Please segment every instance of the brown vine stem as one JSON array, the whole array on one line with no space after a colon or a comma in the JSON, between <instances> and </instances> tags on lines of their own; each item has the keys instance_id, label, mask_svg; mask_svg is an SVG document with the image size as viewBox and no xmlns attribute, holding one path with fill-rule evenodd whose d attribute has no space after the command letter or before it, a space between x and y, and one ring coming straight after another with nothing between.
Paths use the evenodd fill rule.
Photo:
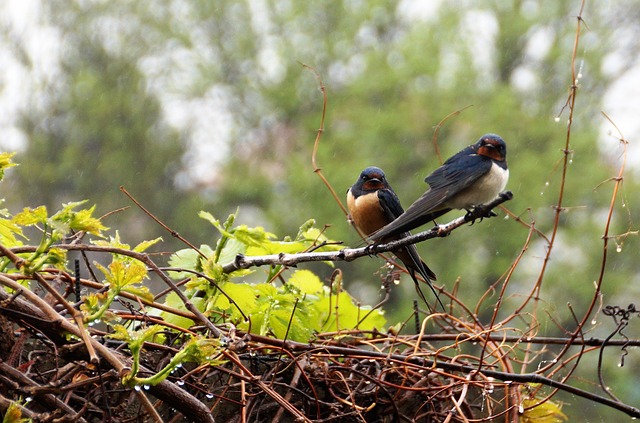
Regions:
<instances>
[{"instance_id":1,"label":"brown vine stem","mask_svg":"<svg viewBox=\"0 0 640 423\"><path fill-rule=\"evenodd\" d=\"M224 356L235 364L240 370L242 374L235 373L234 376L241 380L255 385L259 387L276 402L294 416L297 421L308 423L312 422L294 406L266 383L258 376L253 375L242 363L235 354L229 351L223 352Z\"/></svg>"},{"instance_id":2,"label":"brown vine stem","mask_svg":"<svg viewBox=\"0 0 640 423\"><path fill-rule=\"evenodd\" d=\"M470 104L458 110L453 111L440 120L437 125L434 126L434 131L432 139L432 143L433 145L440 164L444 163L443 162L442 156L440 151L439 146L437 141L440 130L447 121L451 118L458 115L465 110L473 106L474 105Z\"/></svg>"},{"instance_id":3,"label":"brown vine stem","mask_svg":"<svg viewBox=\"0 0 640 423\"><path fill-rule=\"evenodd\" d=\"M571 134L575 104L578 87L578 82L576 68L576 59L580 36L580 32L582 20L582 14L585 4L585 0L582 0L580 11L577 20L577 24L571 60L571 84L568 97L564 107L568 106L569 114L565 139L565 145L563 151L563 156L560 186L558 195L558 199L554 209L554 222L550 239L547 246L547 250L543 260L543 264L536 282L533 298L537 301L539 299L539 295L542 283L551 255L553 249L560 224L560 216L563 211L563 205L570 153ZM525 306L528 300L521 307Z\"/></svg>"},{"instance_id":4,"label":"brown vine stem","mask_svg":"<svg viewBox=\"0 0 640 423\"><path fill-rule=\"evenodd\" d=\"M86 338L94 351L98 351L100 355L108 361L110 365L114 367L121 377L128 370L122 360L118 357L108 348L89 336L83 336L82 332L87 332L65 319L45 301L31 291L23 287L12 279L0 274L0 283L18 292L34 305L51 320L61 327L63 330L68 332L83 340ZM150 410L150 416L157 415L156 410ZM66 304L66 299L62 301ZM144 395L140 391L138 394Z\"/></svg>"},{"instance_id":5,"label":"brown vine stem","mask_svg":"<svg viewBox=\"0 0 640 423\"><path fill-rule=\"evenodd\" d=\"M314 75L318 83L323 96L323 104L321 118L314 145L311 159L313 170L319 177L329 190L334 199L341 209L344 214L348 216L348 212L342 201L335 191L332 186L322 172L322 169L318 166L316 158L323 132L324 132L324 125L328 100L327 91L321 76L318 71L314 68L301 62L299 62L302 67L312 72Z\"/></svg>"},{"instance_id":6,"label":"brown vine stem","mask_svg":"<svg viewBox=\"0 0 640 423\"><path fill-rule=\"evenodd\" d=\"M150 392L156 397L166 402L183 413L193 421L198 421L214 423L208 408L190 394L166 380L150 388ZM80 329L75 325L63 317L48 303L33 292L25 288L16 281L0 273L0 285L6 286L25 298L28 303L34 306L37 310L32 317L51 320L49 326L55 326L55 331L67 332L81 339ZM130 370L131 364L130 359L111 349L92 337L88 337L89 341L99 356L117 372L119 377L124 376ZM149 401L143 391L134 391L149 414L156 421L161 422L162 420L155 409ZM7 291L0 289L0 300L8 297ZM146 373L152 371L143 367Z\"/></svg>"},{"instance_id":7,"label":"brown vine stem","mask_svg":"<svg viewBox=\"0 0 640 423\"><path fill-rule=\"evenodd\" d=\"M193 304L178 287L168 275L160 269L158 265L146 254L120 248L107 246L101 246L78 244L60 244L55 247L67 250L90 251L99 251L125 255L133 258L143 263L157 275L159 276L161 280L175 292L188 310L196 316L198 320L208 328L214 337L220 337L224 334L199 310ZM22 251L22 249L17 248L7 251L11 252L16 251ZM5 256L4 251L0 250Z\"/></svg>"},{"instance_id":8,"label":"brown vine stem","mask_svg":"<svg viewBox=\"0 0 640 423\"><path fill-rule=\"evenodd\" d=\"M547 249L539 275L532 291L532 295L526 297L525 301L519 307L514 314L521 312L529 301L534 298L534 307L532 314L536 317L542 283L551 255L559 228L560 222L560 216L563 211L563 204L569 161L569 157L571 153L570 146L573 120L577 91L579 87L576 66L576 60L582 25L584 21L582 16L584 9L586 0L582 0L579 12L576 18L577 20L573 47L571 59L571 83L568 98L559 115L558 119L563 110L568 106L569 114L565 139L565 145L563 151L563 163L561 175L561 180L557 202L554 208L555 212L551 237L547 245ZM542 369L538 369L539 374L554 366L559 362L561 357L566 353L571 343L568 343L558 354L554 360ZM574 340L582 332L582 325L579 325L572 333L571 340ZM525 351L525 363L530 352L529 351ZM594 293L594 299L598 296Z\"/></svg>"},{"instance_id":9,"label":"brown vine stem","mask_svg":"<svg viewBox=\"0 0 640 423\"><path fill-rule=\"evenodd\" d=\"M197 252L200 256L206 258L206 257L198 248L183 237L179 233L172 229L153 214L147 209L128 192L124 186L120 186L120 190L139 208L153 220L164 229L169 232L172 236L178 239L185 244L190 248Z\"/></svg>"},{"instance_id":10,"label":"brown vine stem","mask_svg":"<svg viewBox=\"0 0 640 423\"><path fill-rule=\"evenodd\" d=\"M605 112L601 112L604 116L614 127L618 133L620 142L623 147L623 159L617 177L614 178L615 181L604 232L602 237L603 241L603 248L600 272L596 286L596 291L594 295L587 311L584 315L581 325L584 325L593 311L599 295L603 281L606 267L608 252L610 226L619 189L623 181L623 176L626 164L627 156L627 149L628 143L619 129ZM612 399L619 401L617 397L610 392L604 384L600 364L598 366L598 374L601 387Z\"/></svg>"},{"instance_id":11,"label":"brown vine stem","mask_svg":"<svg viewBox=\"0 0 640 423\"><path fill-rule=\"evenodd\" d=\"M302 352L323 350L327 353L343 357L375 358L402 364L411 364L416 366L417 370L432 370L438 369L450 372L459 372L464 374L477 373L477 366L428 359L418 356L398 354L391 354L382 352L329 345L321 346L289 341L284 342L276 339L251 334L250 338L254 341L283 348L293 352ZM488 369L483 369L481 373L486 377L492 377L503 382L507 385L514 383L538 384L562 390L569 393L610 407L625 413L631 417L640 418L640 409L632 406L614 401L609 398L598 395L536 373L511 373Z\"/></svg>"},{"instance_id":12,"label":"brown vine stem","mask_svg":"<svg viewBox=\"0 0 640 423\"><path fill-rule=\"evenodd\" d=\"M89 336L84 326L83 317L82 313L69 304L62 295L49 284L38 272L34 272L33 276L43 288L61 304L72 317L78 329L79 336L83 341L87 349L92 364L98 364L99 360ZM8 258L13 262L17 269L21 269L25 261L3 245L0 244L0 253Z\"/></svg>"}]
</instances>

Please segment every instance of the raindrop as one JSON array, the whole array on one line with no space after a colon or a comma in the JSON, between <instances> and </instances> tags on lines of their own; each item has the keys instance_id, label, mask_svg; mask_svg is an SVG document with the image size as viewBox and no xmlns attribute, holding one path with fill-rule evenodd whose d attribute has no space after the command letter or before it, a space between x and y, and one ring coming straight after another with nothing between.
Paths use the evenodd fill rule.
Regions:
<instances>
[{"instance_id":1,"label":"raindrop","mask_svg":"<svg viewBox=\"0 0 640 423\"><path fill-rule=\"evenodd\" d=\"M33 397L29 397L31 396L25 398L25 403L31 402L33 399Z\"/></svg>"},{"instance_id":2,"label":"raindrop","mask_svg":"<svg viewBox=\"0 0 640 423\"><path fill-rule=\"evenodd\" d=\"M182 380L177 380L176 384L179 386L183 386L185 382Z\"/></svg>"},{"instance_id":3,"label":"raindrop","mask_svg":"<svg viewBox=\"0 0 640 423\"><path fill-rule=\"evenodd\" d=\"M559 122L560 121L560 117L555 117L554 121L555 119L555 122Z\"/></svg>"},{"instance_id":4,"label":"raindrop","mask_svg":"<svg viewBox=\"0 0 640 423\"><path fill-rule=\"evenodd\" d=\"M617 244L616 248L616 252L620 253L622 250L622 246L618 244Z\"/></svg>"},{"instance_id":5,"label":"raindrop","mask_svg":"<svg viewBox=\"0 0 640 423\"><path fill-rule=\"evenodd\" d=\"M141 389L139 385L136 385L134 388L135 391L139 392Z\"/></svg>"},{"instance_id":6,"label":"raindrop","mask_svg":"<svg viewBox=\"0 0 640 423\"><path fill-rule=\"evenodd\" d=\"M595 319L594 318L591 322L592 326L593 325L597 324L597 320Z\"/></svg>"},{"instance_id":7,"label":"raindrop","mask_svg":"<svg viewBox=\"0 0 640 423\"><path fill-rule=\"evenodd\" d=\"M583 73L578 73L577 76L578 79L581 79L583 75L581 74Z\"/></svg>"},{"instance_id":8,"label":"raindrop","mask_svg":"<svg viewBox=\"0 0 640 423\"><path fill-rule=\"evenodd\" d=\"M570 159L569 162L570 166L573 162L573 159Z\"/></svg>"},{"instance_id":9,"label":"raindrop","mask_svg":"<svg viewBox=\"0 0 640 423\"><path fill-rule=\"evenodd\" d=\"M544 193L542 190L540 193L540 196L543 196L544 194Z\"/></svg>"},{"instance_id":10,"label":"raindrop","mask_svg":"<svg viewBox=\"0 0 640 423\"><path fill-rule=\"evenodd\" d=\"M207 399L211 399L215 397L214 396L212 393L208 393L205 395Z\"/></svg>"},{"instance_id":11,"label":"raindrop","mask_svg":"<svg viewBox=\"0 0 640 423\"><path fill-rule=\"evenodd\" d=\"M518 412L521 414L525 413L524 412L524 408L522 404L520 406L519 404Z\"/></svg>"},{"instance_id":12,"label":"raindrop","mask_svg":"<svg viewBox=\"0 0 640 423\"><path fill-rule=\"evenodd\" d=\"M546 188L547 187L551 184L547 181L545 183Z\"/></svg>"},{"instance_id":13,"label":"raindrop","mask_svg":"<svg viewBox=\"0 0 640 423\"><path fill-rule=\"evenodd\" d=\"M622 203L622 207L625 208L626 207L626 203Z\"/></svg>"},{"instance_id":14,"label":"raindrop","mask_svg":"<svg viewBox=\"0 0 640 423\"><path fill-rule=\"evenodd\" d=\"M144 385L143 386L144 390L148 390L150 389L150 385L146 384Z\"/></svg>"},{"instance_id":15,"label":"raindrop","mask_svg":"<svg viewBox=\"0 0 640 423\"><path fill-rule=\"evenodd\" d=\"M176 368L181 368L182 367L182 363L178 363L176 366Z\"/></svg>"},{"instance_id":16,"label":"raindrop","mask_svg":"<svg viewBox=\"0 0 640 423\"><path fill-rule=\"evenodd\" d=\"M623 363L618 363L618 367L623 367L622 364Z\"/></svg>"}]
</instances>

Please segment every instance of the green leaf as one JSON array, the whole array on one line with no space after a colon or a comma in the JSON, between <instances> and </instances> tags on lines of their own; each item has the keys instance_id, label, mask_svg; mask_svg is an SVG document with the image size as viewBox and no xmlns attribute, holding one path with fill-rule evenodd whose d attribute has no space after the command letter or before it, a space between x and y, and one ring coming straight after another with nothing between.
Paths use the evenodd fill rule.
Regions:
<instances>
[{"instance_id":1,"label":"green leaf","mask_svg":"<svg viewBox=\"0 0 640 423\"><path fill-rule=\"evenodd\" d=\"M251 314L257 307L257 300L256 296L258 291L255 286L244 283L238 283L226 282L221 288L228 296L232 298L240 309L246 314ZM227 311L233 315L239 317L241 316L236 307L229 300L226 295L220 294L216 298L213 304L216 307L221 310Z\"/></svg>"},{"instance_id":2,"label":"green leaf","mask_svg":"<svg viewBox=\"0 0 640 423\"><path fill-rule=\"evenodd\" d=\"M120 290L129 285L137 284L147 277L147 270L145 265L137 261L125 261L114 259L107 269L105 267L96 262L95 265L105 276L106 282L112 285L115 289Z\"/></svg>"},{"instance_id":3,"label":"green leaf","mask_svg":"<svg viewBox=\"0 0 640 423\"><path fill-rule=\"evenodd\" d=\"M201 272L203 271L202 261L203 257L196 251L190 248L186 248L178 251L171 255L169 261L169 265L174 268L190 270ZM214 253L213 249L208 245L204 244L200 246L199 250L208 257L211 257ZM187 272L171 272L173 279L181 279L190 277L194 274Z\"/></svg>"},{"instance_id":4,"label":"green leaf","mask_svg":"<svg viewBox=\"0 0 640 423\"><path fill-rule=\"evenodd\" d=\"M135 295L145 300L149 301L153 301L154 297L154 295L150 292L148 287L146 286L127 286L123 287L122 291Z\"/></svg>"},{"instance_id":5,"label":"green leaf","mask_svg":"<svg viewBox=\"0 0 640 423\"><path fill-rule=\"evenodd\" d=\"M528 397L521 402L525 410L521 417L522 423L560 423L569 419L561 410L561 405L553 401L549 400L542 403L538 398L532 397ZM535 389L540 385L538 384L528 384L522 386L522 390L529 389L528 387L535 388L530 390L535 393Z\"/></svg>"},{"instance_id":6,"label":"green leaf","mask_svg":"<svg viewBox=\"0 0 640 423\"><path fill-rule=\"evenodd\" d=\"M0 221L0 242L8 247L19 246L23 243L17 239L18 236L24 239L26 239L21 229L14 221L2 218Z\"/></svg>"},{"instance_id":7,"label":"green leaf","mask_svg":"<svg viewBox=\"0 0 640 423\"><path fill-rule=\"evenodd\" d=\"M218 263L225 265L233 262L238 254L246 254L246 248L245 244L234 238L228 240L221 252L220 256L218 259Z\"/></svg>"},{"instance_id":8,"label":"green leaf","mask_svg":"<svg viewBox=\"0 0 640 423\"><path fill-rule=\"evenodd\" d=\"M3 419L3 423L27 423L32 421L30 418L22 417L22 410L17 402L10 402Z\"/></svg>"},{"instance_id":9,"label":"green leaf","mask_svg":"<svg viewBox=\"0 0 640 423\"><path fill-rule=\"evenodd\" d=\"M106 335L106 337L127 342L131 350L135 349L139 350L142 346L144 342L151 340L157 334L165 330L165 328L161 325L153 325L136 331L128 330L125 326L118 324L112 326L114 333Z\"/></svg>"},{"instance_id":10,"label":"green leaf","mask_svg":"<svg viewBox=\"0 0 640 423\"><path fill-rule=\"evenodd\" d=\"M296 270L290 277L287 282L287 283L296 287L303 293L308 294L316 294L324 290L324 286L319 277L309 270Z\"/></svg>"},{"instance_id":11,"label":"green leaf","mask_svg":"<svg viewBox=\"0 0 640 423\"><path fill-rule=\"evenodd\" d=\"M135 247L134 246L133 251L140 253L145 251L150 247L162 241L162 240L161 236L157 238L152 240L147 240L140 243Z\"/></svg>"},{"instance_id":12,"label":"green leaf","mask_svg":"<svg viewBox=\"0 0 640 423\"><path fill-rule=\"evenodd\" d=\"M91 242L95 245L101 246L112 247L122 249L130 249L130 245L125 243L121 242L119 233L116 229L115 236L110 236L108 240L95 240Z\"/></svg>"},{"instance_id":13,"label":"green leaf","mask_svg":"<svg viewBox=\"0 0 640 423\"><path fill-rule=\"evenodd\" d=\"M12 162L12 158L15 154L16 153L12 153L2 152L4 153L0 153L0 180L2 180L4 176L4 170L14 166L17 166L17 164Z\"/></svg>"},{"instance_id":14,"label":"green leaf","mask_svg":"<svg viewBox=\"0 0 640 423\"><path fill-rule=\"evenodd\" d=\"M371 310L372 306L357 306L354 300L348 293L343 291L336 297L334 294L331 305L328 297L323 298L318 304L319 309L329 311L329 318L319 332L332 332L347 329L358 328L362 330L382 329L386 322L383 311L379 310L374 310L362 323L357 323L366 316ZM336 309L336 300L337 302L337 312Z\"/></svg>"},{"instance_id":15,"label":"green leaf","mask_svg":"<svg viewBox=\"0 0 640 423\"><path fill-rule=\"evenodd\" d=\"M27 226L32 226L38 224L42 224L46 223L48 217L47 210L45 206L40 206L34 209L27 207L24 208L22 212L17 213L12 220L16 225Z\"/></svg>"},{"instance_id":16,"label":"green leaf","mask_svg":"<svg viewBox=\"0 0 640 423\"><path fill-rule=\"evenodd\" d=\"M68 232L69 229L91 233L100 237L102 231L108 229L101 223L99 219L93 217L92 215L95 209L95 205L88 209L84 209L76 211L74 209L87 202L85 201L67 203L63 205L63 209L59 211L51 217L51 221L55 223L52 226L64 233Z\"/></svg>"},{"instance_id":17,"label":"green leaf","mask_svg":"<svg viewBox=\"0 0 640 423\"><path fill-rule=\"evenodd\" d=\"M168 323L185 329L192 326L196 323L191 319L162 310L159 314L162 319ZM178 295L174 292L170 292L165 298L164 305L180 310L186 311L184 304ZM192 298L191 301L201 312L204 300L203 298Z\"/></svg>"},{"instance_id":18,"label":"green leaf","mask_svg":"<svg viewBox=\"0 0 640 423\"><path fill-rule=\"evenodd\" d=\"M274 239L276 235L265 231L263 227L255 227L251 228L246 225L241 225L233 229L233 237L247 246L247 254L249 254L249 248L254 247L258 248L262 247L269 242L270 239Z\"/></svg>"}]
</instances>

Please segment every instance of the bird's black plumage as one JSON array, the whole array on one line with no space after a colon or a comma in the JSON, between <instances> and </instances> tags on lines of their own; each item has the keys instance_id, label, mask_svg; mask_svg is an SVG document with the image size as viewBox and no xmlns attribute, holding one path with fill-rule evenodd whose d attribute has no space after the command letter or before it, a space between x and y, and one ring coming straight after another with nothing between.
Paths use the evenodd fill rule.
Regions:
<instances>
[{"instance_id":1,"label":"bird's black plumage","mask_svg":"<svg viewBox=\"0 0 640 423\"><path fill-rule=\"evenodd\" d=\"M395 219L404 212L398 197L387 181L384 173L379 167L368 167L362 173L354 185L347 192L347 203L352 221L358 229L366 235L370 235ZM427 305L429 304L420 289L416 273L420 274L434 293L438 301L444 309L436 292L432 285L431 280L435 280L436 276L421 259L415 245L409 245L393 252L401 260L406 267L408 272L414 281L418 292ZM406 232L384 238L384 241L390 241L408 236L410 232Z\"/></svg>"},{"instance_id":2,"label":"bird's black plumage","mask_svg":"<svg viewBox=\"0 0 640 423\"><path fill-rule=\"evenodd\" d=\"M384 227L370 236L370 239L378 241L397 234L401 234L434 220L453 209L470 209L493 200L504 188L508 179L508 170L506 158L506 144L502 138L494 134L485 134L476 143L464 149L450 158L441 166L424 179L431 187L403 213Z\"/></svg>"}]
</instances>

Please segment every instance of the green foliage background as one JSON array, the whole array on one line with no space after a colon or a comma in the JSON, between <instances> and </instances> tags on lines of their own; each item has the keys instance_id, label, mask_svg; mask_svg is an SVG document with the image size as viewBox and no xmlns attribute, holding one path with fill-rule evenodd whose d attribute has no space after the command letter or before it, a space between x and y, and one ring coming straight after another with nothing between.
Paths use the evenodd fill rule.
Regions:
<instances>
[{"instance_id":1,"label":"green foliage background","mask_svg":"<svg viewBox=\"0 0 640 423\"><path fill-rule=\"evenodd\" d=\"M195 244L212 243L215 232L196 216L201 209L222 217L240 207L239 222L262 225L279 236L293 235L309 217L329 226L328 236L354 245L361 243L311 167L311 148L319 123L322 101L315 78L297 62L313 66L322 76L329 94L328 115L317 161L336 190L343 194L366 165L381 166L406 207L427 188L422 179L440 163L431 140L435 127L446 115L471 105L442 126L437 140L444 159L485 133L496 132L507 141L513 200L506 207L547 234L551 228L561 180L559 163L565 142L567 112L561 113L571 82L570 63L580 1L477 1L443 2L429 19L414 18L405 8L418 2L355 1L295 2L280 1L246 2L229 1L83 2L57 0L42 5L42 25L54 27L61 38L60 73L33 92L19 124L29 142L14 160L22 165L11 172L12 196L6 195L10 210L43 204L54 209L62 202L89 199L103 213L131 204L117 190L123 184L150 210ZM611 194L611 184L598 185L618 172L621 150L615 138L601 136L601 127L611 127L600 114L602 94L633 62L623 62L617 72L607 71L607 57L623 43L621 28L629 27L640 11L638 1L621 1L605 5L590 0L583 14L587 24L576 59L581 72L571 143L572 151L558 241L541 291L545 306L569 330L574 322L566 304L580 311L591 297L600 266L603 225ZM511 219L496 218L419 246L422 255L448 289L460 281L459 296L471 306L508 268L524 244L528 229ZM602 302L624 306L640 295L637 237L615 239L623 250L610 256ZM182 101L187 110L218 97L226 133L210 132L204 140L188 125L176 130L166 115L169 101ZM341 264L349 291L368 300L378 294L380 259ZM509 301L519 302L536 280L545 250L544 240L535 235L525 258L513 276ZM119 228L123 239L132 243L166 234L136 209L110 216L104 224ZM634 229L639 214L634 195L639 183L629 174L624 183L624 205L617 204L612 234L622 234ZM405 280L387 309L389 323L408 317L414 288ZM194 142L226 146L205 177L193 171L210 157L194 155ZM552 322L541 322L540 334L550 335L562 333ZM28 70L33 63L19 43L13 49ZM608 334L612 325L598 315L595 334ZM638 372L639 360L634 356L626 359L626 375ZM638 43L626 46L630 58L638 55ZM0 38L12 39L11 29L2 28ZM479 314L490 312L493 302L489 299ZM167 249L180 248L175 240L167 240ZM625 378L613 368L610 378ZM327 277L326 269L311 267ZM626 402L639 402L638 393Z\"/></svg>"}]
</instances>

